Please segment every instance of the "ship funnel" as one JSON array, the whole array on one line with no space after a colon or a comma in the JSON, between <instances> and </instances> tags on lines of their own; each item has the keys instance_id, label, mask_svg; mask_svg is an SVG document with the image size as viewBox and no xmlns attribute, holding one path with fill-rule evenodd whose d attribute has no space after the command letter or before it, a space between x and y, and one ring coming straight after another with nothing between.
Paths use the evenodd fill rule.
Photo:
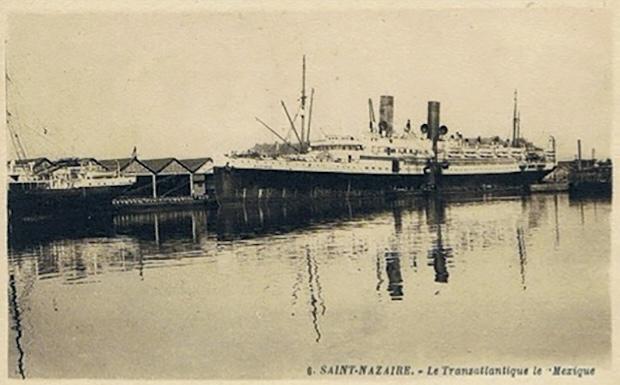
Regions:
<instances>
[{"instance_id":1,"label":"ship funnel","mask_svg":"<svg viewBox=\"0 0 620 385\"><path fill-rule=\"evenodd\" d=\"M578 149L577 160L578 161L577 164L578 169L581 170L582 166L582 158L581 145L581 141L582 140L578 139L577 144Z\"/></svg>"},{"instance_id":2,"label":"ship funnel","mask_svg":"<svg viewBox=\"0 0 620 385\"><path fill-rule=\"evenodd\" d=\"M392 136L393 130L393 118L394 100L393 96L382 95L380 98L380 105L379 112L380 116L379 127L379 132L383 135L388 137Z\"/></svg>"},{"instance_id":3,"label":"ship funnel","mask_svg":"<svg viewBox=\"0 0 620 385\"><path fill-rule=\"evenodd\" d=\"M438 137L439 132L440 116L440 103L436 101L428 101L428 117L427 122L428 126L427 131L427 138L432 139Z\"/></svg>"}]
</instances>

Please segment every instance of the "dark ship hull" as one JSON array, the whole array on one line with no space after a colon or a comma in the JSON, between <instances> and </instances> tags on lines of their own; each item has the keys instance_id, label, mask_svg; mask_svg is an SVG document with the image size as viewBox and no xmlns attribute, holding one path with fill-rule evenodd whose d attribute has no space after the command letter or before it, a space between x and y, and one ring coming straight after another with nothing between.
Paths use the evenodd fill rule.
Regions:
<instances>
[{"instance_id":1,"label":"dark ship hull","mask_svg":"<svg viewBox=\"0 0 620 385\"><path fill-rule=\"evenodd\" d=\"M10 216L41 216L61 211L98 211L111 209L113 199L125 193L128 187L126 186L109 186L78 188L58 189L36 188L23 188L26 186L14 185L10 184L8 195L8 207Z\"/></svg>"},{"instance_id":2,"label":"dark ship hull","mask_svg":"<svg viewBox=\"0 0 620 385\"><path fill-rule=\"evenodd\" d=\"M611 164L602 165L597 167L593 166L585 167L582 168L575 164L568 177L569 181L569 193L572 195L612 195L612 168Z\"/></svg>"},{"instance_id":3,"label":"dark ship hull","mask_svg":"<svg viewBox=\"0 0 620 385\"><path fill-rule=\"evenodd\" d=\"M213 181L217 201L220 205L271 200L328 199L343 197L383 197L398 194L422 195L428 192L428 175L376 174L362 174L327 172L254 169L245 169L226 167L214 167ZM492 174L449 174L441 175L438 182L441 192L446 193L510 191L525 192L529 191L529 186L542 180L551 170L538 170Z\"/></svg>"},{"instance_id":4,"label":"dark ship hull","mask_svg":"<svg viewBox=\"0 0 620 385\"><path fill-rule=\"evenodd\" d=\"M580 182L573 184L569 184L569 193L576 196L580 195L587 196L592 195L596 196L600 195L607 196L611 196L612 192L612 182Z\"/></svg>"}]
</instances>

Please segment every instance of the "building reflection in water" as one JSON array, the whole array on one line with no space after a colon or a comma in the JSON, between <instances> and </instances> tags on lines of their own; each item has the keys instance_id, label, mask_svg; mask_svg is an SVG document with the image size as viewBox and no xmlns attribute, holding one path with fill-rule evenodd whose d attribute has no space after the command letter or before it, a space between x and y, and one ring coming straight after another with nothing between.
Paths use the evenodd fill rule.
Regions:
<instances>
[{"instance_id":1,"label":"building reflection in water","mask_svg":"<svg viewBox=\"0 0 620 385\"><path fill-rule=\"evenodd\" d=\"M62 276L66 283L98 282L94 279L107 271L135 271L142 280L147 269L171 260L181 263L182 258L200 257L217 252L218 243L229 243L237 240L288 233L297 229L306 229L330 223L339 225L347 221L368 218L370 214L385 212L386 202L380 202L375 206L352 200L339 205L335 203L299 205L255 206L211 212L196 210L161 212L128 213L92 218L73 218L37 223L11 223L9 242L11 262L18 266L24 263L35 263L37 277L46 278ZM456 222L446 223L446 201L438 196L412 202L390 203L393 219L393 228L375 257L376 291L386 290L392 299L402 299L405 291L406 267L417 273L417 256L426 254L428 265L433 268L436 282L445 283L449 282L453 251L447 244L449 230L456 231L455 237L464 251L470 252L479 247L485 248L514 238L514 230L500 227L491 222L471 222L458 216L461 209L455 206ZM519 239L524 239L532 228L536 227L545 211L544 198L521 199L526 222L520 231ZM556 229L555 240L559 246L558 196L553 196ZM579 211L583 211L583 202L578 202ZM525 244L522 240L518 245L523 249Z\"/></svg>"},{"instance_id":2,"label":"building reflection in water","mask_svg":"<svg viewBox=\"0 0 620 385\"><path fill-rule=\"evenodd\" d=\"M62 277L64 283L70 284L96 283L99 276L107 271L129 271L136 270L140 278L144 279L145 267L154 267L159 260L178 260L180 256L187 257L202 256L201 246L207 235L207 212L163 212L129 213L100 218L80 217L70 217L49 221L14 221L11 226L12 236L9 246L11 263L15 266L34 264L33 274L36 279L44 279ZM80 229L78 233L72 232L75 227Z\"/></svg>"}]
</instances>

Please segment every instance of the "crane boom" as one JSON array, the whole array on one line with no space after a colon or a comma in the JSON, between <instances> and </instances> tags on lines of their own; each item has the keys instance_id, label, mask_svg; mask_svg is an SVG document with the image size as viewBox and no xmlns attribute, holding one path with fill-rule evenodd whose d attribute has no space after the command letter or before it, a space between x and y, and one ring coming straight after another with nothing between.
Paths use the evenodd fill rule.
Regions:
<instances>
[{"instance_id":1,"label":"crane boom","mask_svg":"<svg viewBox=\"0 0 620 385\"><path fill-rule=\"evenodd\" d=\"M314 88L311 89L310 101L308 117L307 132L307 137L306 142L309 146L310 144L310 134L311 126L312 112L313 104Z\"/></svg>"},{"instance_id":2,"label":"crane boom","mask_svg":"<svg viewBox=\"0 0 620 385\"><path fill-rule=\"evenodd\" d=\"M266 128L281 140L282 140L284 144L290 147L296 151L296 152L300 152L300 150L291 144L284 138L269 126L267 124L257 117L254 118L262 125Z\"/></svg>"},{"instance_id":3,"label":"crane boom","mask_svg":"<svg viewBox=\"0 0 620 385\"><path fill-rule=\"evenodd\" d=\"M292 129L294 132L302 148L303 148L303 141L297 131L293 121L288 111L284 102L285 101L281 101L282 106L290 124Z\"/></svg>"}]
</instances>

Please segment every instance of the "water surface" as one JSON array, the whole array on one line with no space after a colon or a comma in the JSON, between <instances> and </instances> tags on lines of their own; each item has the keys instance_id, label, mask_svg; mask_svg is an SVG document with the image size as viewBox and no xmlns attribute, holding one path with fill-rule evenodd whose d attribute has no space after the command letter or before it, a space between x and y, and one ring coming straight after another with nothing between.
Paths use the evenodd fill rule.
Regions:
<instances>
[{"instance_id":1,"label":"water surface","mask_svg":"<svg viewBox=\"0 0 620 385\"><path fill-rule=\"evenodd\" d=\"M396 365L569 364L603 365L609 361L611 346L609 282L611 202L604 200L574 200L565 195L537 195L456 202L436 200L376 204L346 203L322 207L316 205L248 207L217 212L195 211L137 213L72 217L50 220L11 221L9 236L9 372L12 377L115 378L281 378L306 377L306 367L348 363Z\"/></svg>"}]
</instances>

